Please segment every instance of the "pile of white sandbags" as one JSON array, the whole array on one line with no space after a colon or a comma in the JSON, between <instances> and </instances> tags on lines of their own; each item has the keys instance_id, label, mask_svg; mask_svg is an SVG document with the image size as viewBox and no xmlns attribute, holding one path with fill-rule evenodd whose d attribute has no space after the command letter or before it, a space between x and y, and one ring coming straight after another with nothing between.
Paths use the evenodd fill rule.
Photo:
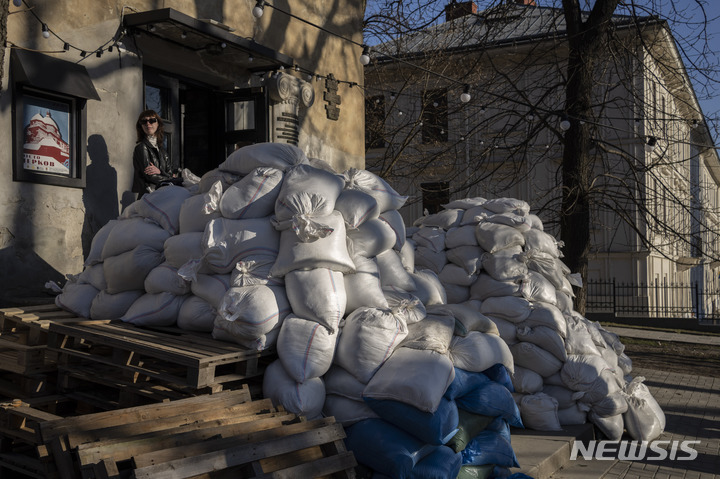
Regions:
<instances>
[{"instance_id":1,"label":"pile of white sandbags","mask_svg":"<svg viewBox=\"0 0 720 479\"><path fill-rule=\"evenodd\" d=\"M285 144L262 144L238 149L217 168L185 186L165 186L135 202L95 236L85 270L67 283L55 303L64 308L92 319L118 319L139 325L176 326L185 329L211 333L216 338L258 350L275 346L279 358L265 369L263 393L290 411L311 418L331 414L349 429L357 424L353 449L358 456L380 458L379 463L404 468L404 473L465 468L516 465L509 439L509 425L521 426L519 411L512 397L513 357L494 323L479 312L480 301L450 305L439 277L427 268L414 268L415 244L406 241L406 229L398 210L407 199L370 171L352 169L340 175L321 161L307 159L300 149ZM423 450L406 461L370 452L371 442L358 432L373 425L398 431ZM503 445L491 455L486 443Z\"/></svg>"},{"instance_id":2,"label":"pile of white sandbags","mask_svg":"<svg viewBox=\"0 0 720 479\"><path fill-rule=\"evenodd\" d=\"M590 420L610 439L618 440L626 429L633 439L649 441L657 437L664 429L664 414L640 378L630 378L631 364L618 337L573 310L573 285L581 286L562 261L561 243L543 230L542 221L531 212L527 202L511 198L468 198L449 203L440 212L422 217L407 229L408 241L416 245L415 266L427 268L437 274L445 289L450 303L479 305L480 312L495 323L501 336L510 347L515 365L514 386L524 425L536 430L560 430L562 425L580 424Z\"/></svg>"}]
</instances>

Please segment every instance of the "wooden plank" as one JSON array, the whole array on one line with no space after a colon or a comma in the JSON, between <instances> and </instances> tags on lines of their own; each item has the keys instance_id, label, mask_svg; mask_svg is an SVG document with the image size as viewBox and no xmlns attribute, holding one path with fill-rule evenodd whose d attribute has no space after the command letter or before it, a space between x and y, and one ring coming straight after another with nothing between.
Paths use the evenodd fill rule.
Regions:
<instances>
[{"instance_id":1,"label":"wooden plank","mask_svg":"<svg viewBox=\"0 0 720 479\"><path fill-rule=\"evenodd\" d=\"M316 478L328 476L336 474L334 477L355 478L354 468L357 464L355 457L351 452L345 452L340 454L319 458L315 460L288 467L265 474L254 476L258 479L286 479L309 478ZM336 473L342 473L339 477Z\"/></svg>"},{"instance_id":2,"label":"wooden plank","mask_svg":"<svg viewBox=\"0 0 720 479\"><path fill-rule=\"evenodd\" d=\"M254 442L228 447L225 440L211 441L198 445L192 450L203 449L209 451L198 455L190 452L177 459L166 460L179 452L160 451L153 453L154 458L139 456L133 459L136 466L141 465L134 472L135 478L161 479L186 478L216 470L235 466L254 461L260 458L283 454L296 450L306 448L333 441L344 436L341 424L331 424L319 429L313 429L258 442ZM216 450L219 442L221 449ZM264 431L258 434L270 432Z\"/></svg>"}]
</instances>

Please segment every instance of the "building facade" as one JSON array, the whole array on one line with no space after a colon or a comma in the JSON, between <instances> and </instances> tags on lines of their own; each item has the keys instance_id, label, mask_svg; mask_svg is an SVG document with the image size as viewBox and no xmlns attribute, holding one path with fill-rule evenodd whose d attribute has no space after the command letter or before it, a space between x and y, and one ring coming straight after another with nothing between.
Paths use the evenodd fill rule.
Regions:
<instances>
[{"instance_id":1,"label":"building facade","mask_svg":"<svg viewBox=\"0 0 720 479\"><path fill-rule=\"evenodd\" d=\"M704 291L717 290L719 158L668 24L653 18L614 17L615 25L604 56L597 62L592 118L568 118L564 110L567 56L566 28L562 11L526 1L511 2L479 13L472 2L449 2L445 21L418 33L376 46L374 61L366 70L366 125L367 167L390 179L400 192L414 198L403 211L407 223L453 199L468 196L521 198L529 203L551 233L559 235L557 211L561 204L563 137L570 121L584 122L591 131L593 164L591 193L593 200L588 278L594 281L614 280L646 287L620 294L641 295L645 311L658 311L663 306L693 306L698 298L687 290L665 288L663 294L649 294L648 285L699 284ZM705 314L713 307L710 295L700 309Z\"/></svg>"},{"instance_id":2,"label":"building facade","mask_svg":"<svg viewBox=\"0 0 720 479\"><path fill-rule=\"evenodd\" d=\"M44 297L49 279L63 284L65 275L80 272L94 233L132 202L132 152L136 141L135 122L145 108L155 109L165 121L166 145L175 168L186 168L199 176L219 165L234 148L255 142L272 141L296 144L310 157L324 160L342 172L350 167L364 167L362 69L360 62L364 1L309 2L203 1L186 0L119 2L112 0L32 0L9 3L0 117L2 175L0 181L0 256L2 260L2 304Z\"/></svg>"}]
</instances>

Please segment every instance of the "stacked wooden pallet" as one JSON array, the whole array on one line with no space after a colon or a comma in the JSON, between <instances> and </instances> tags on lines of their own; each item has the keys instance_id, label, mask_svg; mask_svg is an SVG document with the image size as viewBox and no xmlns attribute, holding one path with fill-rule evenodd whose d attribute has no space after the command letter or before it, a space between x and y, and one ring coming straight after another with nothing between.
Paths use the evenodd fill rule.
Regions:
<instances>
[{"instance_id":1,"label":"stacked wooden pallet","mask_svg":"<svg viewBox=\"0 0 720 479\"><path fill-rule=\"evenodd\" d=\"M45 471L47 476L33 475L29 477L92 478L113 478L258 477L294 478L303 477L354 477L355 458L344 448L344 429L331 418L309 421L288 413L265 399L252 402L248 388L166 402L66 418L40 413L22 404L5 404L2 409L2 419L19 419L23 426L15 431L16 435L27 435L27 442L36 441L38 461L48 470L48 464L54 465L54 471ZM41 469L35 464L33 471Z\"/></svg>"}]
</instances>

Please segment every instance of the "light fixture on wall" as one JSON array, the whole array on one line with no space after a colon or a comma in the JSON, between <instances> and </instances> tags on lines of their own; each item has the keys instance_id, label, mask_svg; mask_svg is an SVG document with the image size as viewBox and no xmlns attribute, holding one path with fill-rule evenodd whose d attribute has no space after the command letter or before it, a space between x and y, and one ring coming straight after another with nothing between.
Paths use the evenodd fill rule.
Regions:
<instances>
[{"instance_id":1,"label":"light fixture on wall","mask_svg":"<svg viewBox=\"0 0 720 479\"><path fill-rule=\"evenodd\" d=\"M460 95L460 99L462 103L467 103L471 100L471 96L469 92L470 87L468 86L470 85L466 85L465 84L463 93Z\"/></svg>"},{"instance_id":2,"label":"light fixture on wall","mask_svg":"<svg viewBox=\"0 0 720 479\"><path fill-rule=\"evenodd\" d=\"M649 136L646 143L644 147L647 152L652 152L654 149L657 143L657 138L653 136Z\"/></svg>"},{"instance_id":3,"label":"light fixture on wall","mask_svg":"<svg viewBox=\"0 0 720 479\"><path fill-rule=\"evenodd\" d=\"M252 15L256 18L260 18L263 16L264 12L265 1L263 0L257 0L256 4L253 8L252 11Z\"/></svg>"},{"instance_id":4,"label":"light fixture on wall","mask_svg":"<svg viewBox=\"0 0 720 479\"><path fill-rule=\"evenodd\" d=\"M367 45L363 45L363 50L361 55L360 56L360 63L363 65L367 65L369 64L371 59L369 55L370 51L369 47Z\"/></svg>"},{"instance_id":5,"label":"light fixture on wall","mask_svg":"<svg viewBox=\"0 0 720 479\"><path fill-rule=\"evenodd\" d=\"M50 33L48 25L43 23L42 26L42 36L47 39L48 38L50 37Z\"/></svg>"}]
</instances>

